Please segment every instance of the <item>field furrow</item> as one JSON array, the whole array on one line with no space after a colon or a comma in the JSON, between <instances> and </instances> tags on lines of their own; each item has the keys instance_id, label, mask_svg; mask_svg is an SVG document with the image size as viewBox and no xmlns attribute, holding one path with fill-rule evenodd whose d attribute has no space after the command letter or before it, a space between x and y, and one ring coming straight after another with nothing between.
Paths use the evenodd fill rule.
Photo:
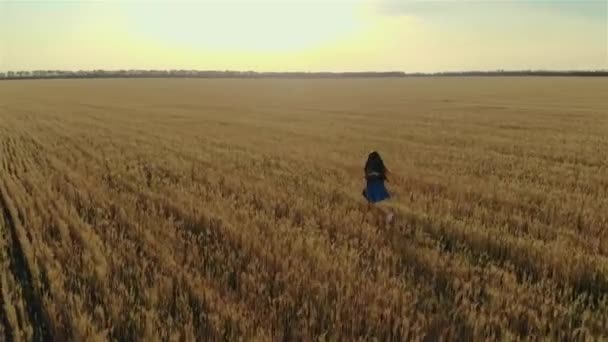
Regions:
<instances>
[{"instance_id":1,"label":"field furrow","mask_svg":"<svg viewBox=\"0 0 608 342\"><path fill-rule=\"evenodd\" d=\"M9 267L11 274L3 276L6 277L13 277L16 281L22 294L23 306L27 312L26 325L30 325L33 333L31 338L36 341L48 340L53 337L48 320L41 297L40 290L36 285L36 281L32 272L32 264L35 257L29 240L27 234L16 215L17 211L14 202L10 199L6 184L6 180L2 180L4 184L0 183L0 209L2 213L3 225L7 238L5 242L6 253L2 253L8 258ZM4 303L5 308L13 303Z\"/></svg>"}]
</instances>

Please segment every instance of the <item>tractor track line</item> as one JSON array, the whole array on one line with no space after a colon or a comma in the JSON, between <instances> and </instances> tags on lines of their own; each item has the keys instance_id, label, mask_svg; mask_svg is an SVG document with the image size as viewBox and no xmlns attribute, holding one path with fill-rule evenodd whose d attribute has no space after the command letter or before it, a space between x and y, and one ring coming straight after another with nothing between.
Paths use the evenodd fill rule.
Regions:
<instances>
[{"instance_id":1,"label":"tractor track line","mask_svg":"<svg viewBox=\"0 0 608 342\"><path fill-rule=\"evenodd\" d=\"M15 222L7 204L6 193L0 188L0 205L5 225L7 228L9 239L7 247L9 251L10 267L12 272L21 285L23 292L23 298L27 307L28 317L33 327L33 341L48 341L53 340L47 315L44 309L41 299L34 286L32 274L25 255L20 241L17 234Z\"/></svg>"},{"instance_id":2,"label":"tractor track line","mask_svg":"<svg viewBox=\"0 0 608 342\"><path fill-rule=\"evenodd\" d=\"M4 285L0 280L0 323L3 327L3 337L2 341L10 342L14 341L14 337L11 328L11 326L8 320L8 314L6 308L7 303L5 303L4 295L2 293L3 290L2 287Z\"/></svg>"}]
</instances>

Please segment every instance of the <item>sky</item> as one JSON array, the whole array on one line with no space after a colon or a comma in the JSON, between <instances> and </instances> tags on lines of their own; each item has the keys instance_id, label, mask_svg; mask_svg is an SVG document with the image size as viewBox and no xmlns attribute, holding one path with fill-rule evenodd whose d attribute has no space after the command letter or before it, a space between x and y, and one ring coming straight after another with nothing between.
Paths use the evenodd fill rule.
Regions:
<instances>
[{"instance_id":1,"label":"sky","mask_svg":"<svg viewBox=\"0 0 608 342\"><path fill-rule=\"evenodd\" d=\"M527 70L531 69L558 70L608 69L608 0L559 1L555 0L486 0L478 1L456 0L222 0L175 1L163 0L47 1L0 1L0 71L18 70L171 69L282 71L388 71L423 72L478 70Z\"/></svg>"}]
</instances>

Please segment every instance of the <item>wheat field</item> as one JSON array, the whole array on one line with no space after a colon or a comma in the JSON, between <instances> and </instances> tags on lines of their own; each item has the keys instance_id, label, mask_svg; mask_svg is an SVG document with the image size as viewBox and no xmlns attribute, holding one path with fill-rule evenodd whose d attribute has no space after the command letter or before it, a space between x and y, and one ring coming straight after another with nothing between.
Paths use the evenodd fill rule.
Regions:
<instances>
[{"instance_id":1,"label":"wheat field","mask_svg":"<svg viewBox=\"0 0 608 342\"><path fill-rule=\"evenodd\" d=\"M507 340L530 339L575 340L608 339L608 103L605 99L608 79L600 78L448 78L228 80L198 79L49 80L0 82L0 339L7 341L44 340L143 340L148 341L265 340ZM385 206L398 213L390 225L377 210L369 212L361 194L365 158L371 149L379 150L393 175L388 185L393 197Z\"/></svg>"}]
</instances>

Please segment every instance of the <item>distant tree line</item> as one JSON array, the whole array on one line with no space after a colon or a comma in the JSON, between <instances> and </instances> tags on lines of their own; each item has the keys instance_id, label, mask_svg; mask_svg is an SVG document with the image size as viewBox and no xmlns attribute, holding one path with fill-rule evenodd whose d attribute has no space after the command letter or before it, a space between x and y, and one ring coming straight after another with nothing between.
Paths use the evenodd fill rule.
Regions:
<instances>
[{"instance_id":1,"label":"distant tree line","mask_svg":"<svg viewBox=\"0 0 608 342\"><path fill-rule=\"evenodd\" d=\"M505 71L501 70L493 71L474 71L452 72L422 73L407 73L398 71L384 72L265 72L243 71L211 71L189 70L92 70L82 71L46 70L36 70L32 71L16 71L0 72L0 79L33 79L74 78L160 78L164 77L183 78L331 78L384 77L411 77L444 76L608 76L608 70L584 71L549 71L537 70Z\"/></svg>"}]
</instances>

